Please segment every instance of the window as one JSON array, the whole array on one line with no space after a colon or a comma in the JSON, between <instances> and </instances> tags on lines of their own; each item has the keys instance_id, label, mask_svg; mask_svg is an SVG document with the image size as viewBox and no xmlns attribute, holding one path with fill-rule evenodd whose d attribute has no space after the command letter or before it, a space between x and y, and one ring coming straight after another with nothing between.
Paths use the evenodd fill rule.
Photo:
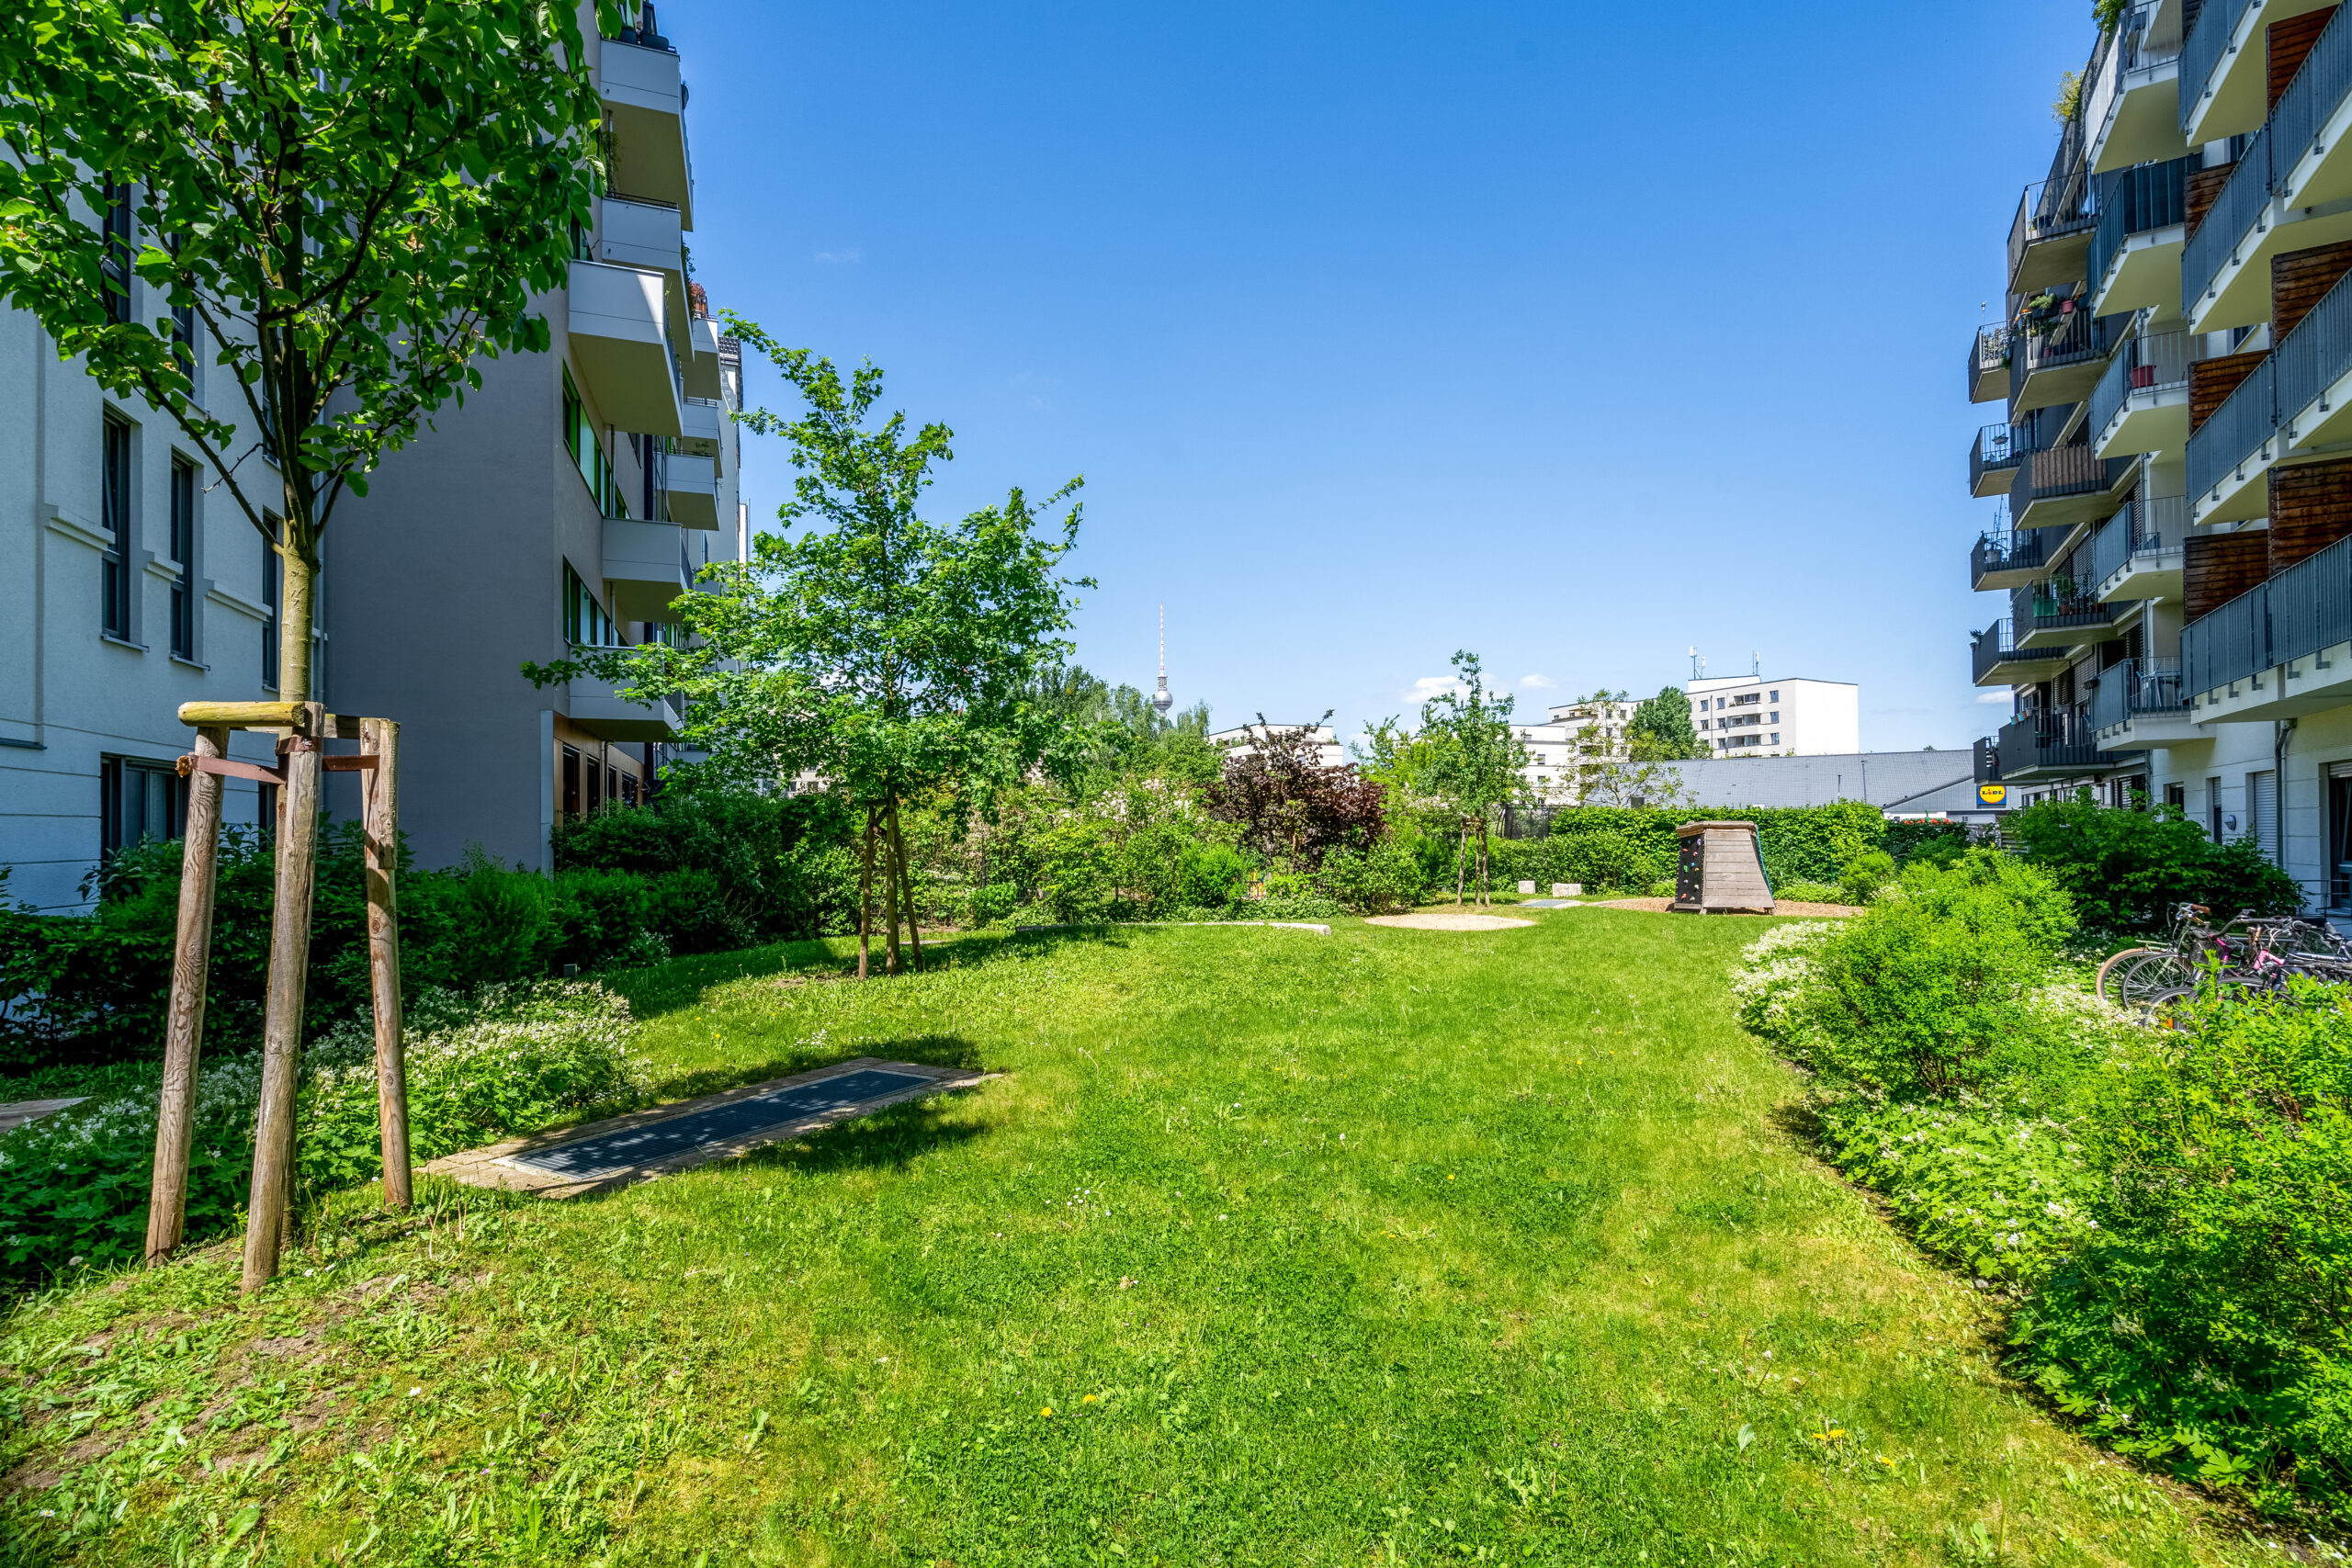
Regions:
<instances>
[{"instance_id":1,"label":"window","mask_svg":"<svg viewBox=\"0 0 2352 1568\"><path fill-rule=\"evenodd\" d=\"M2275 864L2279 862L2278 774L2267 770L2247 773L2247 831L2259 852Z\"/></svg>"},{"instance_id":2,"label":"window","mask_svg":"<svg viewBox=\"0 0 2352 1568\"><path fill-rule=\"evenodd\" d=\"M2185 812L2186 801L2186 787L2184 784L2174 783L2165 785L2165 805L2177 812Z\"/></svg>"},{"instance_id":3,"label":"window","mask_svg":"<svg viewBox=\"0 0 2352 1568\"><path fill-rule=\"evenodd\" d=\"M582 755L576 749L568 746L563 749L562 768L563 813L568 818L579 817L582 809Z\"/></svg>"},{"instance_id":4,"label":"window","mask_svg":"<svg viewBox=\"0 0 2352 1568\"><path fill-rule=\"evenodd\" d=\"M2206 782L2209 835L2216 843L2222 840L2224 829L2221 787L2222 782L2219 777L2209 777Z\"/></svg>"},{"instance_id":5,"label":"window","mask_svg":"<svg viewBox=\"0 0 2352 1568\"><path fill-rule=\"evenodd\" d=\"M564 437L567 450L588 486L603 517L628 517L627 508L615 479L613 468L567 367L563 372L563 412Z\"/></svg>"},{"instance_id":6,"label":"window","mask_svg":"<svg viewBox=\"0 0 2352 1568\"><path fill-rule=\"evenodd\" d=\"M264 604L266 614L262 628L262 682L266 690L276 691L278 687L280 643L279 629L283 564L274 543L281 536L281 525L277 518L265 516L269 536L263 541L263 579Z\"/></svg>"},{"instance_id":7,"label":"window","mask_svg":"<svg viewBox=\"0 0 2352 1568\"><path fill-rule=\"evenodd\" d=\"M179 571L172 589L171 652L179 659L195 660L195 615L194 581L196 566L195 536L196 468L184 459L175 458L171 467L169 538L170 559Z\"/></svg>"},{"instance_id":8,"label":"window","mask_svg":"<svg viewBox=\"0 0 2352 1568\"><path fill-rule=\"evenodd\" d=\"M280 787L273 784L257 784L257 829L266 838L274 839L280 825Z\"/></svg>"},{"instance_id":9,"label":"window","mask_svg":"<svg viewBox=\"0 0 2352 1568\"><path fill-rule=\"evenodd\" d=\"M1777 746L1780 742L1781 738L1778 732L1774 732L1770 736L1770 743Z\"/></svg>"},{"instance_id":10,"label":"window","mask_svg":"<svg viewBox=\"0 0 2352 1568\"><path fill-rule=\"evenodd\" d=\"M134 249L134 220L132 212L132 185L109 182L106 187L107 205L103 225L104 253L100 267L107 288L107 311L109 320L119 324L131 321L131 264Z\"/></svg>"},{"instance_id":11,"label":"window","mask_svg":"<svg viewBox=\"0 0 2352 1568\"><path fill-rule=\"evenodd\" d=\"M179 837L184 830L187 802L186 783L172 765L119 758L104 758L99 764L102 803L102 853L107 854L146 840L164 841Z\"/></svg>"},{"instance_id":12,"label":"window","mask_svg":"<svg viewBox=\"0 0 2352 1568\"><path fill-rule=\"evenodd\" d=\"M1769 722L1777 724L1779 720L1779 716L1776 710L1770 713Z\"/></svg>"},{"instance_id":13,"label":"window","mask_svg":"<svg viewBox=\"0 0 2352 1568\"><path fill-rule=\"evenodd\" d=\"M1769 700L1773 703L1777 703L1779 699L1779 694L1776 689L1770 692L1769 696Z\"/></svg>"},{"instance_id":14,"label":"window","mask_svg":"<svg viewBox=\"0 0 2352 1568\"><path fill-rule=\"evenodd\" d=\"M109 413L103 420L101 467L101 521L113 538L102 568L102 627L105 635L127 641L131 639L131 577L130 558L130 467L131 429L128 423Z\"/></svg>"},{"instance_id":15,"label":"window","mask_svg":"<svg viewBox=\"0 0 2352 1568\"><path fill-rule=\"evenodd\" d=\"M563 627L566 639L572 646L603 647L622 646L616 626L576 571L567 561L564 570Z\"/></svg>"}]
</instances>

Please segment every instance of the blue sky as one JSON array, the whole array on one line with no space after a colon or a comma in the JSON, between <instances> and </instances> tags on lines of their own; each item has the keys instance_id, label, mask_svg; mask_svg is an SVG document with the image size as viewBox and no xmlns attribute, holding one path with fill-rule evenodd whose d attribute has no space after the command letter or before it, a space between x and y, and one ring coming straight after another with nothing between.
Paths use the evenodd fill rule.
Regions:
<instances>
[{"instance_id":1,"label":"blue sky","mask_svg":"<svg viewBox=\"0 0 2352 1568\"><path fill-rule=\"evenodd\" d=\"M891 404L955 427L958 457L934 491L938 516L1086 476L1079 660L1106 678L1150 686L1156 604L1168 604L1171 690L1226 723L1336 713L1344 732L1399 711L1465 647L1521 694L1521 712L1604 684L1645 694L1687 675L1694 642L1711 670L1859 682L1866 748L1962 747L2000 718L1969 684L1967 633L2000 612L1966 586L1965 553L1994 506L1964 494L1967 442L1998 410L1964 401L1962 357L1985 300L1999 313L2003 240L2020 186L2047 169L2057 76L2088 54L2088 0L2038 6L1432 4L752 4L663 0L661 22L685 56L700 227L690 243L711 298L824 355L884 366ZM754 520L772 518L788 473L774 446L746 438L746 487Z\"/></svg>"}]
</instances>

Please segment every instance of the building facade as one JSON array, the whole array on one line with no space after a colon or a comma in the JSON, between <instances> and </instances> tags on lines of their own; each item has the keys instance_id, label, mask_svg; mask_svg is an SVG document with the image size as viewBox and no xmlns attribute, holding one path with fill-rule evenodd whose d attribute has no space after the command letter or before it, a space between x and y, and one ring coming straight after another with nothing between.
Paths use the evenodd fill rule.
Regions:
<instances>
[{"instance_id":1,"label":"building facade","mask_svg":"<svg viewBox=\"0 0 2352 1568\"><path fill-rule=\"evenodd\" d=\"M1625 761L1629 755L1627 730L1638 705L1634 702L1603 697L1551 705L1547 724L1513 726L1511 734L1526 747L1527 762L1523 772L1532 799L1546 805L1577 804L1583 793L1584 770Z\"/></svg>"},{"instance_id":2,"label":"building facade","mask_svg":"<svg viewBox=\"0 0 2352 1568\"><path fill-rule=\"evenodd\" d=\"M670 607L706 563L745 556L749 528L737 491L741 357L716 332L685 260L695 206L681 62L645 6L616 39L591 39L591 62L605 107L613 177L589 228L575 235L568 287L537 301L552 329L550 352L480 362L483 386L372 475L368 496L341 502L323 536L316 696L336 711L386 716L402 724L402 824L420 864L451 864L475 846L500 862L544 869L557 819L643 798L682 718L665 705L628 703L591 680L539 691L521 675L524 661L675 636ZM185 700L256 700L275 692L276 578L265 543L183 445L168 415L107 396L24 314L0 316L0 404L11 416L0 445L0 864L11 868L6 894L49 910L81 907L90 871L119 844L177 833L186 791L172 764L190 742L175 712ZM261 784L228 780L225 819L259 827L272 810ZM328 810L357 814L355 776L329 775ZM231 754L267 762L268 739L238 734Z\"/></svg>"},{"instance_id":3,"label":"building facade","mask_svg":"<svg viewBox=\"0 0 2352 1568\"><path fill-rule=\"evenodd\" d=\"M1695 679L1685 682L1698 737L1714 757L1842 755L1859 753L1859 687L1851 683L1803 679L1774 680L1753 676Z\"/></svg>"},{"instance_id":4,"label":"building facade","mask_svg":"<svg viewBox=\"0 0 2352 1568\"><path fill-rule=\"evenodd\" d=\"M1326 724L1290 724L1275 722L1256 722L1211 733L1205 738L1211 745L1223 748L1227 759L1240 759L1255 754L1260 744L1273 739L1303 738L1314 750L1320 767L1338 767L1347 763L1346 749L1338 741L1331 727Z\"/></svg>"},{"instance_id":5,"label":"building facade","mask_svg":"<svg viewBox=\"0 0 2352 1568\"><path fill-rule=\"evenodd\" d=\"M1968 349L1970 397L2006 404L2004 422L1981 430L1969 460L1973 492L2000 499L2005 514L1972 553L1973 586L2009 595L2003 613L1973 638L1975 682L2011 692L2010 722L1978 743L1982 772L2007 783L2015 805L2089 785L2112 805L2169 801L2222 838L2247 838L2302 882L2311 906L2345 908L2352 801L2352 14L2303 0L2165 1L2134 6L2093 44L2076 115L2064 125L2047 177L2026 189L2007 228L2006 323L1981 329Z\"/></svg>"}]
</instances>

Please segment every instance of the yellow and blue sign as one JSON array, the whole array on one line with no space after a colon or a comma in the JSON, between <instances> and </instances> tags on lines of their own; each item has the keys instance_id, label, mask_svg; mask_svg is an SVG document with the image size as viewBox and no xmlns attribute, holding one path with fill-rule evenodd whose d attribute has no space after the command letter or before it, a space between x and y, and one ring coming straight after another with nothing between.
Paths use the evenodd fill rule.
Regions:
<instances>
[{"instance_id":1,"label":"yellow and blue sign","mask_svg":"<svg viewBox=\"0 0 2352 1568\"><path fill-rule=\"evenodd\" d=\"M1977 792L1980 804L1986 807L2000 807L2006 804L2007 787L2004 784L1993 783L1977 785Z\"/></svg>"}]
</instances>

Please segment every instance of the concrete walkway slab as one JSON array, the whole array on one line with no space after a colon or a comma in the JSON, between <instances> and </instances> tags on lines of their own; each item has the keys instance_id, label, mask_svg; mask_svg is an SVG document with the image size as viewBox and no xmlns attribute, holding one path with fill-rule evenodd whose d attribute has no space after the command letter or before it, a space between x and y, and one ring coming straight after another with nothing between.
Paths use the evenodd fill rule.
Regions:
<instances>
[{"instance_id":1,"label":"concrete walkway slab","mask_svg":"<svg viewBox=\"0 0 2352 1568\"><path fill-rule=\"evenodd\" d=\"M88 1096L0 1103L0 1136L31 1122L82 1103Z\"/></svg>"},{"instance_id":2,"label":"concrete walkway slab","mask_svg":"<svg viewBox=\"0 0 2352 1568\"><path fill-rule=\"evenodd\" d=\"M911 1100L976 1085L997 1075L865 1057L780 1078L447 1156L422 1168L469 1184L560 1199L612 1190L783 1142Z\"/></svg>"}]
</instances>

